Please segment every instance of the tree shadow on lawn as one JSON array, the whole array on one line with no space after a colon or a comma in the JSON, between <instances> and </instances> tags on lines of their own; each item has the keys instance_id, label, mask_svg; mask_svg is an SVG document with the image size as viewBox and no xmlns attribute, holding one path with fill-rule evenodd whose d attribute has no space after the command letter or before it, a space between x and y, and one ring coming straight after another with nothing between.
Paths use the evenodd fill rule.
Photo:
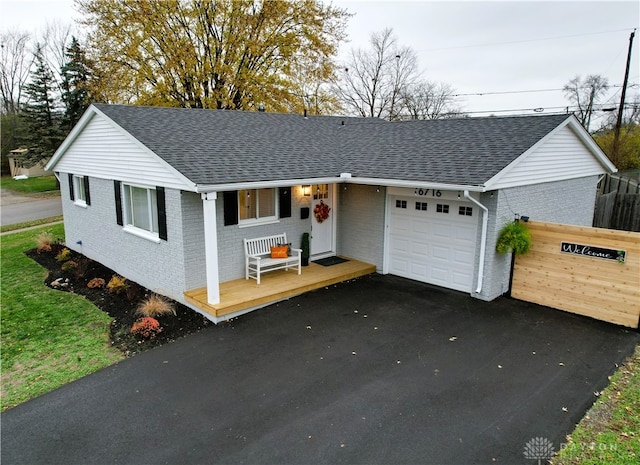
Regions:
<instances>
[{"instance_id":1,"label":"tree shadow on lawn","mask_svg":"<svg viewBox=\"0 0 640 465\"><path fill-rule=\"evenodd\" d=\"M117 294L109 291L106 285L117 273L101 264L75 252L69 250L69 260L63 263L73 262L76 266L66 271L61 268L63 264L55 258L65 248L63 244L51 244L51 251L40 251L35 248L24 253L50 272L43 283L53 289L72 293L84 296L97 307L108 314L113 319L110 325L110 340L112 345L128 356L171 342L181 337L197 331L213 324L202 315L180 303L167 299L173 305L176 314L166 314L155 317L162 329L154 338L144 338L131 332L132 325L141 317L136 311L141 302L150 296L152 292L136 283L127 280L127 291ZM91 288L86 285L95 278L104 279L104 286Z\"/></svg>"}]
</instances>

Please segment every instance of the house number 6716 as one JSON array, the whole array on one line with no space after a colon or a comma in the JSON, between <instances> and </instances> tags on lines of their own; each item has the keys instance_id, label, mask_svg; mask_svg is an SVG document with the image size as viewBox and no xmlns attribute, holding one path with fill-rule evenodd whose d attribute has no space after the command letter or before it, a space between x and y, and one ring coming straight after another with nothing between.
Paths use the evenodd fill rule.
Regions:
<instances>
[{"instance_id":1,"label":"house number 6716","mask_svg":"<svg viewBox=\"0 0 640 465\"><path fill-rule=\"evenodd\" d=\"M441 197L442 193L441 190L416 188L414 193L418 196L429 196L430 191L431 192L431 196L434 197Z\"/></svg>"}]
</instances>

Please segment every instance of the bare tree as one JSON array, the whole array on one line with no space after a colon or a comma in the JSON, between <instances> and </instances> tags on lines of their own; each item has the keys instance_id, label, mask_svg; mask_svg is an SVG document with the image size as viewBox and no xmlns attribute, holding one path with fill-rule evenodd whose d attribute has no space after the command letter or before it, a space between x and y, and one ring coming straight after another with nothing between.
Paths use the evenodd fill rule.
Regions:
<instances>
[{"instance_id":1,"label":"bare tree","mask_svg":"<svg viewBox=\"0 0 640 465\"><path fill-rule=\"evenodd\" d=\"M416 81L419 77L416 54L410 47L402 47L398 45L392 29L386 29L380 32L372 34L370 40L371 48L367 50L359 49L352 49L350 59L344 66L344 70L337 79L334 89L339 100L347 112L365 117L378 117L392 119L397 119L403 111L402 95L405 89Z\"/></svg>"},{"instance_id":2,"label":"bare tree","mask_svg":"<svg viewBox=\"0 0 640 465\"><path fill-rule=\"evenodd\" d=\"M28 49L30 38L29 34L21 31L15 30L0 34L0 45L1 49L0 62L0 89L2 101L2 105L1 109L3 114L14 114L18 112L24 97L23 94L24 87L29 78L30 69L33 62L33 56Z\"/></svg>"},{"instance_id":3,"label":"bare tree","mask_svg":"<svg viewBox=\"0 0 640 465\"><path fill-rule=\"evenodd\" d=\"M413 119L439 119L459 116L463 111L456 106L453 88L448 84L440 82L424 81L420 81L412 85L406 87L402 93L402 102L408 118Z\"/></svg>"},{"instance_id":4,"label":"bare tree","mask_svg":"<svg viewBox=\"0 0 640 465\"><path fill-rule=\"evenodd\" d=\"M592 113L595 105L609 87L607 78L600 75L587 75L583 81L578 75L572 79L564 86L563 90L567 99L577 107L576 115L583 126L588 130L590 125Z\"/></svg>"},{"instance_id":5,"label":"bare tree","mask_svg":"<svg viewBox=\"0 0 640 465\"><path fill-rule=\"evenodd\" d=\"M60 90L60 85L62 81L61 70L65 63L66 59L65 53L71 43L75 28L72 23L64 23L59 21L47 22L44 30L39 36L39 42L42 46L41 51L49 68L54 74L56 82Z\"/></svg>"}]
</instances>

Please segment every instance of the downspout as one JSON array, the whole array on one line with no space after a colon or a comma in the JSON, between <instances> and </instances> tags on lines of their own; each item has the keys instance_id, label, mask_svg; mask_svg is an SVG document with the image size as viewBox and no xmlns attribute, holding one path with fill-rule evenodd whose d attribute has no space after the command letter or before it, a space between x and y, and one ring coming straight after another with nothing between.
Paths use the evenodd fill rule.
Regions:
<instances>
[{"instance_id":1,"label":"downspout","mask_svg":"<svg viewBox=\"0 0 640 465\"><path fill-rule=\"evenodd\" d=\"M483 210L483 215L481 235L481 239L479 263L479 269L477 283L477 287L475 293L480 293L482 289L484 273L484 268L486 251L486 247L488 224L488 208L486 207L469 195L469 190L464 190L464 197L476 205Z\"/></svg>"}]
</instances>

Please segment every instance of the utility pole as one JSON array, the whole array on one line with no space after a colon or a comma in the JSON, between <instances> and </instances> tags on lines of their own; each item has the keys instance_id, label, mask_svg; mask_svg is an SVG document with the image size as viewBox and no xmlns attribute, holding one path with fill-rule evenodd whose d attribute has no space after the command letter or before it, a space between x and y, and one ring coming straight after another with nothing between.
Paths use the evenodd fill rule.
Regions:
<instances>
[{"instance_id":1,"label":"utility pole","mask_svg":"<svg viewBox=\"0 0 640 465\"><path fill-rule=\"evenodd\" d=\"M626 65L625 75L622 90L621 99L618 111L617 120L615 128L613 148L612 154L613 162L617 161L619 146L619 138L622 122L623 113L625 101L626 91L632 54L632 45L636 30L635 27L633 31L630 35L629 42L628 55Z\"/></svg>"}]
</instances>

